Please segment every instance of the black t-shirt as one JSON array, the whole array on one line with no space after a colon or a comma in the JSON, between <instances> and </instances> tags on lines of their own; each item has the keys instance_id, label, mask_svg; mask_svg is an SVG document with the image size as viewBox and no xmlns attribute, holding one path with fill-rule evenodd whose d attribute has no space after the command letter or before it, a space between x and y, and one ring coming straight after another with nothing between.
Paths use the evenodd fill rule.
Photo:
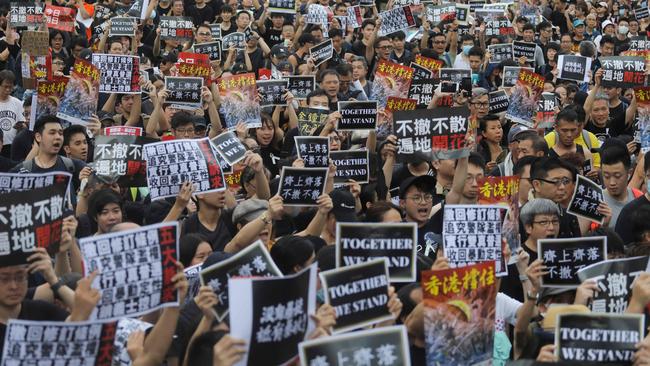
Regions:
<instances>
[{"instance_id":1,"label":"black t-shirt","mask_svg":"<svg viewBox=\"0 0 650 366\"><path fill-rule=\"evenodd\" d=\"M235 231L231 219L231 215L229 211L222 210L221 214L215 230L210 230L201 223L198 217L198 213L194 213L187 217L187 219L183 222L182 231L183 235L189 233L198 233L204 236L211 245L214 251L223 251L225 247L233 238Z\"/></svg>"},{"instance_id":2,"label":"black t-shirt","mask_svg":"<svg viewBox=\"0 0 650 366\"><path fill-rule=\"evenodd\" d=\"M635 242L635 235L638 235L639 233L634 232L633 221L632 219L638 210L643 207L650 207L650 202L645 195L643 195L624 206L620 213L614 230L620 235L625 245Z\"/></svg>"},{"instance_id":3,"label":"black t-shirt","mask_svg":"<svg viewBox=\"0 0 650 366\"><path fill-rule=\"evenodd\" d=\"M282 157L281 151L278 150L274 147L270 146L260 147L260 154L263 160L264 166L271 172L271 176L274 177L279 174L279 168L278 163Z\"/></svg>"},{"instance_id":4,"label":"black t-shirt","mask_svg":"<svg viewBox=\"0 0 650 366\"><path fill-rule=\"evenodd\" d=\"M258 46L252 53L248 53L251 63L252 67L255 72L257 77L259 77L259 70L264 67L264 56L262 51Z\"/></svg>"},{"instance_id":5,"label":"black t-shirt","mask_svg":"<svg viewBox=\"0 0 650 366\"><path fill-rule=\"evenodd\" d=\"M634 128L633 124L627 127L625 123L626 111L629 104L623 100L618 106L609 109L610 117L608 125L610 129L610 134L613 138L622 134L633 136L634 134Z\"/></svg>"},{"instance_id":6,"label":"black t-shirt","mask_svg":"<svg viewBox=\"0 0 650 366\"><path fill-rule=\"evenodd\" d=\"M524 302L524 295L521 281L519 278L520 274L515 263L508 266L508 275L502 278L501 285L499 291L521 302ZM525 252L529 254L529 264L538 259L537 253L526 246L522 242L521 246Z\"/></svg>"},{"instance_id":7,"label":"black t-shirt","mask_svg":"<svg viewBox=\"0 0 650 366\"><path fill-rule=\"evenodd\" d=\"M197 8L195 5L190 7L188 13L192 18L194 25L197 26L206 22L209 23L214 23L215 15L213 9L207 5L202 8Z\"/></svg>"},{"instance_id":8,"label":"black t-shirt","mask_svg":"<svg viewBox=\"0 0 650 366\"><path fill-rule=\"evenodd\" d=\"M585 130L586 130L592 133L599 139L601 143L604 143L607 138L611 137L610 132L610 128L608 127L599 127L594 124L591 119L590 119L586 125L585 126Z\"/></svg>"},{"instance_id":9,"label":"black t-shirt","mask_svg":"<svg viewBox=\"0 0 650 366\"><path fill-rule=\"evenodd\" d=\"M437 221L442 219L442 216L437 213L423 226L418 228L418 236L417 249L418 253L429 258L434 262L437 256L436 253L438 249L442 247L442 237L441 232L442 224ZM443 210L442 208L439 212Z\"/></svg>"},{"instance_id":10,"label":"black t-shirt","mask_svg":"<svg viewBox=\"0 0 650 366\"><path fill-rule=\"evenodd\" d=\"M273 28L271 23L272 22L268 21L266 23L266 27L265 32L262 36L269 48L272 48L274 45L279 44L283 42L281 35L282 33L282 29L277 30Z\"/></svg>"},{"instance_id":11,"label":"black t-shirt","mask_svg":"<svg viewBox=\"0 0 650 366\"><path fill-rule=\"evenodd\" d=\"M30 300L24 299L21 305L21 310L17 318L17 319L22 320L45 321L64 321L69 315L69 313L57 306L40 300ZM0 354L2 353L4 345L5 335L7 328L6 324L0 323Z\"/></svg>"}]
</instances>

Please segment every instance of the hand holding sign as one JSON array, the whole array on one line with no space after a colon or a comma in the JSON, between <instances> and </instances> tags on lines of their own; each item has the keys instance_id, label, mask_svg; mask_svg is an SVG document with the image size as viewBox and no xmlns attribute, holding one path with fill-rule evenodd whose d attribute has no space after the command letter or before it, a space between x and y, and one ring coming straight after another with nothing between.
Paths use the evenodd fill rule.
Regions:
<instances>
[{"instance_id":1,"label":"hand holding sign","mask_svg":"<svg viewBox=\"0 0 650 366\"><path fill-rule=\"evenodd\" d=\"M229 334L225 334L215 345L213 349L213 365L233 365L239 361L246 352L245 341L231 337Z\"/></svg>"},{"instance_id":2,"label":"hand holding sign","mask_svg":"<svg viewBox=\"0 0 650 366\"><path fill-rule=\"evenodd\" d=\"M206 319L212 321L216 319L213 307L217 305L219 301L217 295L209 285L204 285L200 287L198 295L194 299L194 301L203 314Z\"/></svg>"},{"instance_id":3,"label":"hand holding sign","mask_svg":"<svg viewBox=\"0 0 650 366\"><path fill-rule=\"evenodd\" d=\"M88 319L101 298L101 295L98 289L91 288L91 286L98 274L98 271L94 271L89 276L85 277L78 281L76 289L74 293L74 303L73 310L70 316L70 320L75 321L84 321Z\"/></svg>"}]
</instances>

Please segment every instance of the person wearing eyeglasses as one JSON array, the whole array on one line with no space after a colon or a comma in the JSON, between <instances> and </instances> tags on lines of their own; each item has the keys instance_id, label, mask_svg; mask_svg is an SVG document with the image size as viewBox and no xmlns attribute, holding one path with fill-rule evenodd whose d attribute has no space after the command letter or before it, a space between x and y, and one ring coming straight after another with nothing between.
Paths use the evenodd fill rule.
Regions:
<instances>
[{"instance_id":1,"label":"person wearing eyeglasses","mask_svg":"<svg viewBox=\"0 0 650 366\"><path fill-rule=\"evenodd\" d=\"M198 44L204 43L213 41L212 40L212 35L211 28L206 24L202 24L197 27L197 29L195 35L195 43Z\"/></svg>"}]
</instances>

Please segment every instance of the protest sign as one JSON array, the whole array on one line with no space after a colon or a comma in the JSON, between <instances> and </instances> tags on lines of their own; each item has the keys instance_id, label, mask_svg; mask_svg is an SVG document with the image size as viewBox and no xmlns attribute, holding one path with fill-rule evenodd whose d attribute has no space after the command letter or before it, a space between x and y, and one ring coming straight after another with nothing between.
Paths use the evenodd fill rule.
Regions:
<instances>
[{"instance_id":1,"label":"protest sign","mask_svg":"<svg viewBox=\"0 0 650 366\"><path fill-rule=\"evenodd\" d=\"M24 31L22 34L22 50L26 52L31 56L46 56L49 51L49 33L41 31Z\"/></svg>"},{"instance_id":2,"label":"protest sign","mask_svg":"<svg viewBox=\"0 0 650 366\"><path fill-rule=\"evenodd\" d=\"M497 64L505 60L509 60L513 59L513 47L512 43L506 43L504 44L488 45L488 50L491 56L490 63L495 63Z\"/></svg>"},{"instance_id":3,"label":"protest sign","mask_svg":"<svg viewBox=\"0 0 650 366\"><path fill-rule=\"evenodd\" d=\"M410 67L414 68L413 80L420 80L425 79L423 80L431 79L433 76L433 72L419 65L414 62L411 62Z\"/></svg>"},{"instance_id":4,"label":"protest sign","mask_svg":"<svg viewBox=\"0 0 650 366\"><path fill-rule=\"evenodd\" d=\"M200 54L189 52L180 52L178 55L178 63L175 65L178 71L178 75L173 76L196 77L201 77L204 81L204 85L209 86L211 83L211 68L209 56L206 54Z\"/></svg>"},{"instance_id":5,"label":"protest sign","mask_svg":"<svg viewBox=\"0 0 650 366\"><path fill-rule=\"evenodd\" d=\"M52 56L49 54L45 56L31 56L24 52L21 53L22 63L21 72L23 80L23 87L28 88L35 88L38 81L52 80Z\"/></svg>"},{"instance_id":6,"label":"protest sign","mask_svg":"<svg viewBox=\"0 0 650 366\"><path fill-rule=\"evenodd\" d=\"M381 21L380 28L378 32L378 36L385 36L389 34L415 26L416 24L415 18L412 13L410 6L404 6L402 7L398 7L379 13L378 17Z\"/></svg>"},{"instance_id":7,"label":"protest sign","mask_svg":"<svg viewBox=\"0 0 650 366\"><path fill-rule=\"evenodd\" d=\"M296 7L295 0L269 0L268 11L271 13L296 14Z\"/></svg>"},{"instance_id":8,"label":"protest sign","mask_svg":"<svg viewBox=\"0 0 650 366\"><path fill-rule=\"evenodd\" d=\"M525 57L526 61L533 63L535 62L535 52L537 45L531 41L531 43L522 41L513 41L513 59L517 60L522 57Z\"/></svg>"},{"instance_id":9,"label":"protest sign","mask_svg":"<svg viewBox=\"0 0 650 366\"><path fill-rule=\"evenodd\" d=\"M557 68L558 72L558 78L560 79L571 80L579 82L589 82L589 77L588 70L591 70L591 63L592 59L587 57L575 55L559 55Z\"/></svg>"},{"instance_id":10,"label":"protest sign","mask_svg":"<svg viewBox=\"0 0 650 366\"><path fill-rule=\"evenodd\" d=\"M44 15L48 29L57 29L66 32L73 32L75 24L76 9L72 8L47 4L44 10Z\"/></svg>"},{"instance_id":11,"label":"protest sign","mask_svg":"<svg viewBox=\"0 0 650 366\"><path fill-rule=\"evenodd\" d=\"M387 306L388 300L388 266L386 258L380 258L366 262L319 273L325 298L325 302L333 307L336 312L336 323L333 327L333 333L339 333L364 327L388 320L392 318Z\"/></svg>"},{"instance_id":12,"label":"protest sign","mask_svg":"<svg viewBox=\"0 0 650 366\"><path fill-rule=\"evenodd\" d=\"M472 13L475 13L478 9L482 9L486 2L486 0L469 0L470 9Z\"/></svg>"},{"instance_id":13,"label":"protest sign","mask_svg":"<svg viewBox=\"0 0 650 366\"><path fill-rule=\"evenodd\" d=\"M608 57L599 57L603 71L601 83L602 87L616 87L627 88L631 87L644 86L645 80L645 74L646 62L644 58L639 56L612 56Z\"/></svg>"},{"instance_id":14,"label":"protest sign","mask_svg":"<svg viewBox=\"0 0 650 366\"><path fill-rule=\"evenodd\" d=\"M446 159L456 159L468 155L465 137L468 131L470 111L466 106L460 107L425 109L395 112L393 116L394 133L398 140L398 155L411 156L416 154L437 160Z\"/></svg>"},{"instance_id":15,"label":"protest sign","mask_svg":"<svg viewBox=\"0 0 650 366\"><path fill-rule=\"evenodd\" d=\"M226 35L222 37L222 48L224 52L228 50L232 47L238 50L244 50L246 47L246 37L245 33L241 32L235 32Z\"/></svg>"},{"instance_id":16,"label":"protest sign","mask_svg":"<svg viewBox=\"0 0 650 366\"><path fill-rule=\"evenodd\" d=\"M635 131L635 141L639 143L641 152L643 154L650 150L650 88L646 87L642 88L635 88L635 95L637 102L637 131Z\"/></svg>"},{"instance_id":17,"label":"protest sign","mask_svg":"<svg viewBox=\"0 0 650 366\"><path fill-rule=\"evenodd\" d=\"M324 62L328 60L332 57L333 53L333 47L332 40L328 39L319 44L314 46L310 48L309 52L314 61L315 66L318 67Z\"/></svg>"},{"instance_id":18,"label":"protest sign","mask_svg":"<svg viewBox=\"0 0 650 366\"><path fill-rule=\"evenodd\" d=\"M135 18L123 17L115 17L111 18L111 22L109 32L109 36L120 36L131 37L135 36L136 28L136 23Z\"/></svg>"},{"instance_id":19,"label":"protest sign","mask_svg":"<svg viewBox=\"0 0 650 366\"><path fill-rule=\"evenodd\" d=\"M486 261L495 261L497 276L507 275L507 267L502 259L502 233L503 217L506 209L498 205L446 205L444 209L443 230L443 240L444 256L449 259L450 267L460 267Z\"/></svg>"},{"instance_id":20,"label":"protest sign","mask_svg":"<svg viewBox=\"0 0 650 366\"><path fill-rule=\"evenodd\" d=\"M580 281L592 280L596 281L599 291L595 291L590 306L592 312L597 313L624 313L628 307L628 304L632 294L632 288L635 280L642 273L647 271L649 262L649 256L625 258L607 260L584 267L577 272Z\"/></svg>"},{"instance_id":21,"label":"protest sign","mask_svg":"<svg viewBox=\"0 0 650 366\"><path fill-rule=\"evenodd\" d=\"M632 365L633 357L637 349L636 345L644 339L644 314L596 314L582 313L580 314L559 314L557 320L555 331L555 354L560 361L571 361L580 364L591 363L603 363L621 365Z\"/></svg>"},{"instance_id":22,"label":"protest sign","mask_svg":"<svg viewBox=\"0 0 650 366\"><path fill-rule=\"evenodd\" d=\"M8 16L9 18L9 22L12 27L38 27L42 22L44 8L42 3L33 1L27 1L25 2L11 2ZM23 40L23 47L24 45L24 38Z\"/></svg>"},{"instance_id":23,"label":"protest sign","mask_svg":"<svg viewBox=\"0 0 650 366\"><path fill-rule=\"evenodd\" d=\"M106 127L103 131L105 136L143 136L143 127L125 126L112 126L110 127Z\"/></svg>"},{"instance_id":24,"label":"protest sign","mask_svg":"<svg viewBox=\"0 0 650 366\"><path fill-rule=\"evenodd\" d=\"M139 83L140 79L139 58L138 56L104 54L98 54L94 53L92 56L92 63L100 72L99 92L104 93L110 93L133 94L140 93L141 89Z\"/></svg>"},{"instance_id":25,"label":"protest sign","mask_svg":"<svg viewBox=\"0 0 650 366\"><path fill-rule=\"evenodd\" d=\"M598 184L583 176L578 175L574 190L573 195L568 207L567 212L602 225L604 220L604 214L599 213L597 209L601 202L604 201L603 188Z\"/></svg>"},{"instance_id":26,"label":"protest sign","mask_svg":"<svg viewBox=\"0 0 650 366\"><path fill-rule=\"evenodd\" d=\"M444 67L444 61L436 59L423 56L419 54L415 54L415 61L414 59L415 64L419 65L433 72L436 77L439 73L440 68Z\"/></svg>"},{"instance_id":27,"label":"protest sign","mask_svg":"<svg viewBox=\"0 0 650 366\"><path fill-rule=\"evenodd\" d=\"M99 87L100 71L91 63L81 59L76 59L75 63L71 71L71 76L68 82L63 96L59 105L59 109L56 116L74 124L86 124L89 119L96 113Z\"/></svg>"},{"instance_id":28,"label":"protest sign","mask_svg":"<svg viewBox=\"0 0 650 366\"><path fill-rule=\"evenodd\" d=\"M317 265L313 264L297 274L273 278L229 278L230 336L246 341L246 351L241 360L234 364L236 366L279 365L287 363L297 355L298 345L316 327L310 316L316 312L316 297Z\"/></svg>"},{"instance_id":29,"label":"protest sign","mask_svg":"<svg viewBox=\"0 0 650 366\"><path fill-rule=\"evenodd\" d=\"M177 77L165 76L165 88L168 92L168 96L166 102L176 106L181 109L187 109L191 110L200 108L202 105L202 95L201 90L204 84L204 79L201 77Z\"/></svg>"},{"instance_id":30,"label":"protest sign","mask_svg":"<svg viewBox=\"0 0 650 366\"><path fill-rule=\"evenodd\" d=\"M147 143L155 142L158 140L152 138L124 135L112 136L97 136L95 140L94 158L93 169L96 176L104 183L113 183L118 182L121 186L128 187L135 187L146 186L146 167L142 151L143 145Z\"/></svg>"},{"instance_id":31,"label":"protest sign","mask_svg":"<svg viewBox=\"0 0 650 366\"><path fill-rule=\"evenodd\" d=\"M416 279L417 229L416 223L344 223L338 222L336 228L336 262L337 268L366 262L376 258L386 258L389 268L390 282L412 282Z\"/></svg>"},{"instance_id":32,"label":"protest sign","mask_svg":"<svg viewBox=\"0 0 650 366\"><path fill-rule=\"evenodd\" d=\"M317 206L317 199L323 194L328 173L328 168L294 168L285 166L281 169L280 182L278 194L282 196L284 205L287 206Z\"/></svg>"},{"instance_id":33,"label":"protest sign","mask_svg":"<svg viewBox=\"0 0 650 366\"><path fill-rule=\"evenodd\" d=\"M178 41L180 43L191 41L193 38L193 32L194 26L191 17L175 16L161 16L159 25L160 33L160 40L168 40L170 39Z\"/></svg>"},{"instance_id":34,"label":"protest sign","mask_svg":"<svg viewBox=\"0 0 650 366\"><path fill-rule=\"evenodd\" d=\"M516 85L519 77L520 70L524 69L534 73L534 68L519 67L515 66L504 66L502 82L502 87L507 88L512 87Z\"/></svg>"},{"instance_id":35,"label":"protest sign","mask_svg":"<svg viewBox=\"0 0 650 366\"><path fill-rule=\"evenodd\" d=\"M338 111L340 112L341 116L337 123L337 130L344 131L367 130L375 130L377 121L377 101L354 101L342 102L338 101Z\"/></svg>"},{"instance_id":36,"label":"protest sign","mask_svg":"<svg viewBox=\"0 0 650 366\"><path fill-rule=\"evenodd\" d=\"M357 354L371 361L366 364L389 365L411 365L408 338L405 326L382 327L310 340L299 344L301 366L315 366L320 365L345 366L348 360L354 360Z\"/></svg>"},{"instance_id":37,"label":"protest sign","mask_svg":"<svg viewBox=\"0 0 650 366\"><path fill-rule=\"evenodd\" d=\"M194 52L198 54L207 54L210 61L220 61L222 53L222 44L220 40L215 41L196 44L194 46Z\"/></svg>"},{"instance_id":38,"label":"protest sign","mask_svg":"<svg viewBox=\"0 0 650 366\"><path fill-rule=\"evenodd\" d=\"M140 227L135 229L87 237L79 239L79 246L86 265L84 268L85 276L95 271L99 272L92 285L100 290L101 298L91 315L91 319L114 320L124 317L134 317L168 306L179 306L178 292L174 288L173 278L177 272L179 228L176 221Z\"/></svg>"},{"instance_id":39,"label":"protest sign","mask_svg":"<svg viewBox=\"0 0 650 366\"><path fill-rule=\"evenodd\" d=\"M225 174L225 178L227 186L230 191L233 195L237 195L242 186L241 180L241 176L245 168L242 164L238 164L231 168L232 172Z\"/></svg>"},{"instance_id":40,"label":"protest sign","mask_svg":"<svg viewBox=\"0 0 650 366\"><path fill-rule=\"evenodd\" d=\"M347 18L346 16L347 27L344 28L342 29L347 29L348 26L354 29L360 28L363 22L363 18L361 12L361 8L358 4L354 6L348 7L347 12Z\"/></svg>"},{"instance_id":41,"label":"protest sign","mask_svg":"<svg viewBox=\"0 0 650 366\"><path fill-rule=\"evenodd\" d=\"M312 136L294 136L294 137L298 158L303 160L305 167L329 167L329 137Z\"/></svg>"},{"instance_id":42,"label":"protest sign","mask_svg":"<svg viewBox=\"0 0 650 366\"><path fill-rule=\"evenodd\" d=\"M454 83L461 83L464 78L471 78L471 70L469 69L440 68L440 72L439 81L446 81Z\"/></svg>"},{"instance_id":43,"label":"protest sign","mask_svg":"<svg viewBox=\"0 0 650 366\"><path fill-rule=\"evenodd\" d=\"M541 282L543 286L561 287L570 288L577 288L580 283L577 273L580 269L595 263L603 261L607 258L607 237L585 237L583 238L555 239L539 239L537 245L537 252L547 269L548 274L541 277Z\"/></svg>"},{"instance_id":44,"label":"protest sign","mask_svg":"<svg viewBox=\"0 0 650 366\"><path fill-rule=\"evenodd\" d=\"M36 93L36 103L32 102L32 107L30 115L30 129L32 131L36 120L45 115L56 115L62 97L63 97L69 78L63 77L54 77L51 81L45 80L40 80L37 82Z\"/></svg>"},{"instance_id":45,"label":"protest sign","mask_svg":"<svg viewBox=\"0 0 650 366\"><path fill-rule=\"evenodd\" d=\"M331 151L329 156L332 162L337 168L334 178L334 184L340 184L349 183L350 180L354 180L356 183L365 184L369 182L369 150L346 150L344 151Z\"/></svg>"},{"instance_id":46,"label":"protest sign","mask_svg":"<svg viewBox=\"0 0 650 366\"><path fill-rule=\"evenodd\" d=\"M57 185L57 190L59 185L66 185L64 197L66 196L69 189L69 184L72 178L72 174L65 172L45 172L43 173L34 174L28 173L0 173L0 193L19 192L26 191Z\"/></svg>"},{"instance_id":47,"label":"protest sign","mask_svg":"<svg viewBox=\"0 0 650 366\"><path fill-rule=\"evenodd\" d=\"M509 97L505 90L497 90L489 93L489 113L492 114L501 113L507 111L509 104Z\"/></svg>"},{"instance_id":48,"label":"protest sign","mask_svg":"<svg viewBox=\"0 0 650 366\"><path fill-rule=\"evenodd\" d=\"M113 352L113 366L129 366L133 363L127 351L127 343L130 336L137 331L141 331L145 332L154 325L137 319L126 318L122 318L117 321L117 326L115 332L115 338Z\"/></svg>"},{"instance_id":49,"label":"protest sign","mask_svg":"<svg viewBox=\"0 0 650 366\"><path fill-rule=\"evenodd\" d=\"M287 88L292 94L296 100L301 100L306 99L307 95L312 92L315 88L316 84L314 74L309 76L288 76L284 78L288 80L288 84Z\"/></svg>"},{"instance_id":50,"label":"protest sign","mask_svg":"<svg viewBox=\"0 0 650 366\"><path fill-rule=\"evenodd\" d=\"M113 361L113 349L115 340L116 322L103 323L90 321L82 322L63 322L10 319L6 327L2 357L2 365L20 365L26 362L42 365L64 365L71 364L76 361L90 365L111 365Z\"/></svg>"},{"instance_id":51,"label":"protest sign","mask_svg":"<svg viewBox=\"0 0 650 366\"><path fill-rule=\"evenodd\" d=\"M327 30L330 18L333 15L331 10L327 7L319 4L311 3L313 4L308 4L307 10L307 14L305 17L305 24L315 24L323 26Z\"/></svg>"},{"instance_id":52,"label":"protest sign","mask_svg":"<svg viewBox=\"0 0 650 366\"><path fill-rule=\"evenodd\" d=\"M421 280L423 292L424 314L424 337L426 344L425 352L428 365L470 365L487 364L491 362L494 350L495 315L497 290L494 277L495 267L494 260L463 267L436 271L423 271Z\"/></svg>"},{"instance_id":53,"label":"protest sign","mask_svg":"<svg viewBox=\"0 0 650 366\"><path fill-rule=\"evenodd\" d=\"M247 149L240 141L235 132L228 131L219 135L212 140L212 142L219 154L226 160L229 165L233 165L245 158Z\"/></svg>"},{"instance_id":54,"label":"protest sign","mask_svg":"<svg viewBox=\"0 0 650 366\"><path fill-rule=\"evenodd\" d=\"M394 119L393 113L396 111L406 111L415 110L417 106L417 100L413 99L404 98L400 98L392 96L388 98L384 112L385 113L378 116L378 124L383 126L384 125L392 127Z\"/></svg>"},{"instance_id":55,"label":"protest sign","mask_svg":"<svg viewBox=\"0 0 650 366\"><path fill-rule=\"evenodd\" d=\"M324 124L329 114L329 108L318 108L300 107L298 111L298 128L301 136L310 136L320 125Z\"/></svg>"},{"instance_id":56,"label":"protest sign","mask_svg":"<svg viewBox=\"0 0 650 366\"><path fill-rule=\"evenodd\" d=\"M650 39L649 41L646 35L642 35L640 36L634 36L629 38L629 50L634 51L645 51L649 49L650 47Z\"/></svg>"},{"instance_id":57,"label":"protest sign","mask_svg":"<svg viewBox=\"0 0 650 366\"><path fill-rule=\"evenodd\" d=\"M256 84L257 89L260 96L260 106L264 107L271 106L286 106L287 102L284 97L287 91L288 80L265 80L263 81L257 81Z\"/></svg>"},{"instance_id":58,"label":"protest sign","mask_svg":"<svg viewBox=\"0 0 650 366\"><path fill-rule=\"evenodd\" d=\"M556 115L556 108L558 108L560 104L555 94L556 93L548 93L544 92L538 102L535 123L536 128L551 128L555 125Z\"/></svg>"},{"instance_id":59,"label":"protest sign","mask_svg":"<svg viewBox=\"0 0 650 366\"><path fill-rule=\"evenodd\" d=\"M519 72L517 83L512 89L509 106L505 116L513 122L522 124L530 128L534 126L532 119L537 109L537 104L543 90L544 80L543 76L522 68Z\"/></svg>"},{"instance_id":60,"label":"protest sign","mask_svg":"<svg viewBox=\"0 0 650 366\"><path fill-rule=\"evenodd\" d=\"M254 73L233 75L222 77L218 83L222 106L221 106L227 128L234 128L240 121L245 123L248 128L254 128L261 127L260 106L255 100L257 93L256 82Z\"/></svg>"},{"instance_id":61,"label":"protest sign","mask_svg":"<svg viewBox=\"0 0 650 366\"><path fill-rule=\"evenodd\" d=\"M503 10L486 8L485 5L492 5L490 4L484 4L484 8L478 9L475 12L475 18L485 23L485 36L512 36L515 34L514 29L510 20L505 14Z\"/></svg>"},{"instance_id":62,"label":"protest sign","mask_svg":"<svg viewBox=\"0 0 650 366\"><path fill-rule=\"evenodd\" d=\"M468 25L468 21L470 16L470 6L466 4L462 4L458 3L456 4L455 5L455 19L457 24L462 25Z\"/></svg>"},{"instance_id":63,"label":"protest sign","mask_svg":"<svg viewBox=\"0 0 650 366\"><path fill-rule=\"evenodd\" d=\"M517 176L503 176L499 177L484 177L478 180L479 194L478 200L479 204L485 204L489 205L494 204L500 205L508 209L503 219L503 224L501 230L502 237L507 243L510 249L511 253L516 253L518 248L521 246L521 241L519 229L519 215L520 211L519 202L519 186L520 178Z\"/></svg>"},{"instance_id":64,"label":"protest sign","mask_svg":"<svg viewBox=\"0 0 650 366\"><path fill-rule=\"evenodd\" d=\"M418 109L426 108L431 102L435 88L435 82L430 79L428 80L413 80L410 86L408 94L408 98L416 100L416 104ZM412 110L407 108L408 109L397 109L400 110ZM389 109L388 104L385 109ZM391 110L394 107L390 107Z\"/></svg>"},{"instance_id":65,"label":"protest sign","mask_svg":"<svg viewBox=\"0 0 650 366\"><path fill-rule=\"evenodd\" d=\"M146 145L144 151L147 169L147 183L152 201L158 199L175 196L177 195L182 184L187 181L193 182L196 193L204 193L225 190L225 185L222 171L216 157L217 153L212 148L209 138L202 139L165 141Z\"/></svg>"},{"instance_id":66,"label":"protest sign","mask_svg":"<svg viewBox=\"0 0 650 366\"><path fill-rule=\"evenodd\" d=\"M388 99L390 97L402 98L408 94L412 79L414 70L409 67L383 60L380 60L377 65L375 73L375 77L369 98L378 102L378 109L386 108ZM380 138L386 138L391 132L392 127L388 120L379 119L377 126L377 136Z\"/></svg>"},{"instance_id":67,"label":"protest sign","mask_svg":"<svg viewBox=\"0 0 650 366\"><path fill-rule=\"evenodd\" d=\"M187 295L186 299L194 298L198 293L200 289L201 284L199 274L202 269L202 263L185 268L184 271L185 275L188 281L189 286Z\"/></svg>"},{"instance_id":68,"label":"protest sign","mask_svg":"<svg viewBox=\"0 0 650 366\"><path fill-rule=\"evenodd\" d=\"M211 31L211 35L213 39L222 39L222 35L221 26L219 23L215 23L213 24L209 24Z\"/></svg>"},{"instance_id":69,"label":"protest sign","mask_svg":"<svg viewBox=\"0 0 650 366\"><path fill-rule=\"evenodd\" d=\"M442 21L454 21L456 17L456 3L446 3L439 5L427 4L425 9L426 17L429 22L438 23Z\"/></svg>"},{"instance_id":70,"label":"protest sign","mask_svg":"<svg viewBox=\"0 0 650 366\"><path fill-rule=\"evenodd\" d=\"M229 279L239 277L282 277L282 272L277 268L264 244L258 240L233 256L227 259L214 264L208 267L202 268L199 275L201 284L210 286L217 296L219 301L213 308L217 319L220 321L224 319L229 311L228 305L229 301Z\"/></svg>"},{"instance_id":71,"label":"protest sign","mask_svg":"<svg viewBox=\"0 0 650 366\"><path fill-rule=\"evenodd\" d=\"M634 13L635 18L638 20L644 19L650 17L650 13L647 4L647 2L645 6L639 6L635 7L633 11Z\"/></svg>"}]
</instances>

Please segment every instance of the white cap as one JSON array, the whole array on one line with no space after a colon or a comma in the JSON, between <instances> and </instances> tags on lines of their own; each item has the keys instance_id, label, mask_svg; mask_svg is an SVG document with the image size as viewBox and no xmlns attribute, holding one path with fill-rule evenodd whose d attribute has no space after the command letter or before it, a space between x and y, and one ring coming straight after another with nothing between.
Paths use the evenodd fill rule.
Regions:
<instances>
[{"instance_id":1,"label":"white cap","mask_svg":"<svg viewBox=\"0 0 650 366\"><path fill-rule=\"evenodd\" d=\"M608 8L608 6L607 2L599 2L598 4L603 7Z\"/></svg>"}]
</instances>

